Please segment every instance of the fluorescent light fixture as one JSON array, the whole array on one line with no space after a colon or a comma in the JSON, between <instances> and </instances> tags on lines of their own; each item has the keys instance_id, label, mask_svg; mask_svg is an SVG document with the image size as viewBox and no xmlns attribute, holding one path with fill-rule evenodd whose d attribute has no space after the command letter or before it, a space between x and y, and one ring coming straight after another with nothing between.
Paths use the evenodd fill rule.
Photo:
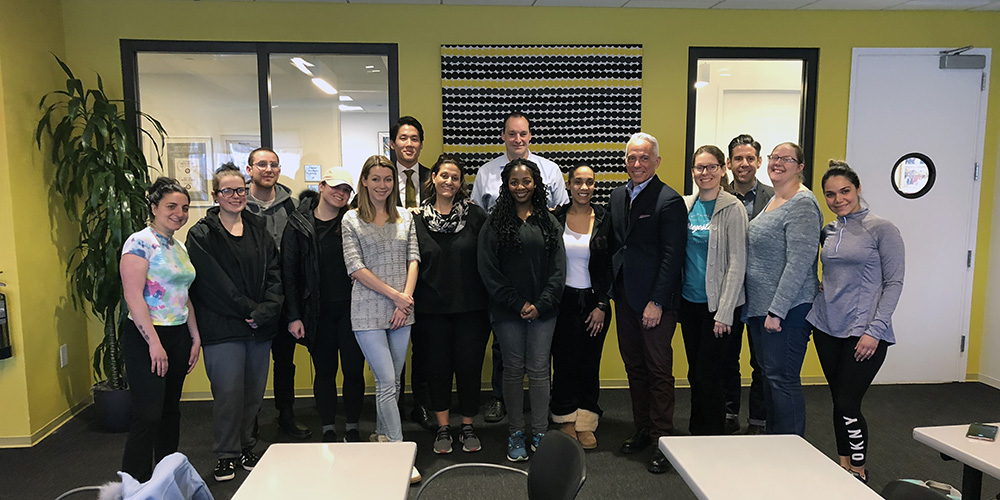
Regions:
<instances>
[{"instance_id":1,"label":"fluorescent light fixture","mask_svg":"<svg viewBox=\"0 0 1000 500\"><path fill-rule=\"evenodd\" d=\"M334 95L338 93L336 89L322 78L313 78L312 83L324 92L330 95Z\"/></svg>"},{"instance_id":2,"label":"fluorescent light fixture","mask_svg":"<svg viewBox=\"0 0 1000 500\"><path fill-rule=\"evenodd\" d=\"M359 106L340 104L339 106L339 110L343 112L358 111L364 111L363 107Z\"/></svg>"},{"instance_id":3,"label":"fluorescent light fixture","mask_svg":"<svg viewBox=\"0 0 1000 500\"><path fill-rule=\"evenodd\" d=\"M374 69L374 65L366 65L365 68L368 69Z\"/></svg>"},{"instance_id":4,"label":"fluorescent light fixture","mask_svg":"<svg viewBox=\"0 0 1000 500\"><path fill-rule=\"evenodd\" d=\"M695 88L702 88L708 85L710 80L710 71L711 69L709 63L700 63L698 66L698 77L696 82L694 85Z\"/></svg>"},{"instance_id":5,"label":"fluorescent light fixture","mask_svg":"<svg viewBox=\"0 0 1000 500\"><path fill-rule=\"evenodd\" d=\"M305 74L309 76L313 76L313 73L307 68L314 67L314 65L300 57L291 58L291 64Z\"/></svg>"},{"instance_id":6,"label":"fluorescent light fixture","mask_svg":"<svg viewBox=\"0 0 1000 500\"><path fill-rule=\"evenodd\" d=\"M340 94L339 99L341 102L352 102L353 100L350 96L346 95L341 95Z\"/></svg>"}]
</instances>

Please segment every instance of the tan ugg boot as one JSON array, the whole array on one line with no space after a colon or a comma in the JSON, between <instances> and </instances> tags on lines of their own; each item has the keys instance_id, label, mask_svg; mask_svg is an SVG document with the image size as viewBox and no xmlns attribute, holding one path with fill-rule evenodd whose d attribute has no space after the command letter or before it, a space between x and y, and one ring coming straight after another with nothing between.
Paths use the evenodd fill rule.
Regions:
<instances>
[{"instance_id":1,"label":"tan ugg boot","mask_svg":"<svg viewBox=\"0 0 1000 500\"><path fill-rule=\"evenodd\" d=\"M560 424L558 430L567 434L573 438L578 439L577 433L575 427L575 423L578 417L578 412L576 411L565 415L556 415L550 412L550 420L555 423Z\"/></svg>"},{"instance_id":2,"label":"tan ugg boot","mask_svg":"<svg viewBox=\"0 0 1000 500\"><path fill-rule=\"evenodd\" d=\"M579 441L584 449L588 450L597 448L597 442L595 434L598 424L599 417L596 413L581 409L577 411L577 419L575 423L575 430Z\"/></svg>"}]
</instances>

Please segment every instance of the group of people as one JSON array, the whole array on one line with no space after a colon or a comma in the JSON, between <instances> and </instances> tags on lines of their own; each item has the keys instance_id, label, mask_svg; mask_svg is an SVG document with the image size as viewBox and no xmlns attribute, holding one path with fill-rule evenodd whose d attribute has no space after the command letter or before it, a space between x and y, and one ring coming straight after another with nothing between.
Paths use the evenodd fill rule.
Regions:
<instances>
[{"instance_id":1,"label":"group of people","mask_svg":"<svg viewBox=\"0 0 1000 500\"><path fill-rule=\"evenodd\" d=\"M799 372L811 332L834 397L834 419L841 465L863 479L868 434L859 404L893 341L891 316L902 285L903 249L898 229L860 206L860 179L845 163L833 163L823 178L824 196L837 219L824 229L817 199L802 185L803 151L793 143L779 144L766 159L773 189L756 181L761 145L745 134L729 144L729 158L715 145L698 148L690 166L697 193L683 198L658 178L659 148L656 138L639 132L627 142L624 159L629 181L613 190L608 207L593 203L597 173L589 164L574 165L565 178L557 165L530 152L531 128L527 115L513 111L502 125L505 153L479 169L470 194L461 158L442 154L429 170L418 162L425 134L414 117L401 117L389 130L397 162L381 156L368 157L357 180L339 166L324 171L317 195L297 203L279 183L279 155L264 147L251 152L245 172L231 165L220 168L211 179L215 205L189 232L185 246L173 236L188 220L189 196L176 180L159 177L148 190L150 225L127 240L119 265L129 314L120 330L133 399L132 421L122 468L141 481L149 477L154 462L178 449L180 388L202 354L213 393L214 479L223 482L254 466L257 419L267 379L269 351L290 359L297 341L308 346L315 368L314 392L324 441L336 441L338 354L344 381L345 441L363 441L359 427L366 360L374 375L377 422L370 441L402 441L401 399L406 351L412 342L413 419L436 433L432 451L447 455L459 444L466 453L483 448L475 429L486 344L493 333L493 395L484 420L508 419L507 460L526 461L553 423L588 449L597 448L599 367L614 303L619 347L627 374L636 431L619 449L634 454L673 431L674 384L671 341L677 322L681 325L689 367L692 434L729 434L739 429L739 357L744 322L748 327L754 372L748 433L803 433L805 415ZM274 353L279 428L302 439L310 432L294 420L290 394L279 399L279 355ZM656 474L670 469L666 458L655 448L647 468ZM457 433L451 427L453 379L460 418ZM817 249L823 243L824 280L822 290L817 279ZM526 424L523 386L526 375L532 422ZM410 480L421 480L415 466Z\"/></svg>"}]
</instances>

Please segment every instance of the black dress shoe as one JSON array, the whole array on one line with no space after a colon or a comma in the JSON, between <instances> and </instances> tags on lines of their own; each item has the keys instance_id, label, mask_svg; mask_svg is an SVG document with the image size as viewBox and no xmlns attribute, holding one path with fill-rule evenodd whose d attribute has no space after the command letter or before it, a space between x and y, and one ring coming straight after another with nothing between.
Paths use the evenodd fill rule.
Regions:
<instances>
[{"instance_id":1,"label":"black dress shoe","mask_svg":"<svg viewBox=\"0 0 1000 500\"><path fill-rule=\"evenodd\" d=\"M505 405L503 401L494 397L489 404L484 414L484 421L490 423L500 422L506 415Z\"/></svg>"},{"instance_id":2,"label":"black dress shoe","mask_svg":"<svg viewBox=\"0 0 1000 500\"><path fill-rule=\"evenodd\" d=\"M658 448L653 454L648 467L648 471L655 474L667 473L671 467L668 460Z\"/></svg>"},{"instance_id":3,"label":"black dress shoe","mask_svg":"<svg viewBox=\"0 0 1000 500\"><path fill-rule=\"evenodd\" d=\"M308 439L312 435L310 430L296 421L293 413L289 411L279 413L278 423L279 427L283 432L296 439Z\"/></svg>"},{"instance_id":4,"label":"black dress shoe","mask_svg":"<svg viewBox=\"0 0 1000 500\"><path fill-rule=\"evenodd\" d=\"M436 416L424 405L415 405L410 415L411 416L411 420L417 423L423 428L427 430L436 431L438 430L438 426Z\"/></svg>"},{"instance_id":5,"label":"black dress shoe","mask_svg":"<svg viewBox=\"0 0 1000 500\"><path fill-rule=\"evenodd\" d=\"M636 431L636 433L625 441L621 446L620 451L624 454L632 454L644 449L652 443L652 440L649 435L648 431L642 430L641 429Z\"/></svg>"}]
</instances>

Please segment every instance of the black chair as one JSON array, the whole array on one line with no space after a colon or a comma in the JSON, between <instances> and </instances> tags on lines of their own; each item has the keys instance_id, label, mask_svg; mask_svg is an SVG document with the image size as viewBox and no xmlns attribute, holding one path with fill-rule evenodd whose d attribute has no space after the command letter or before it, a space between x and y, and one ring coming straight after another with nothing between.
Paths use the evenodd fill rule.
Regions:
<instances>
[{"instance_id":1,"label":"black chair","mask_svg":"<svg viewBox=\"0 0 1000 500\"><path fill-rule=\"evenodd\" d=\"M886 500L949 500L949 497L943 493L923 485L903 480L895 480L886 485L881 494Z\"/></svg>"},{"instance_id":2,"label":"black chair","mask_svg":"<svg viewBox=\"0 0 1000 500\"><path fill-rule=\"evenodd\" d=\"M532 457L528 472L512 467L487 463L469 463L455 464L441 469L428 478L417 492L414 500L418 500L426 488L438 477L446 472L462 468L493 468L515 472L527 476L527 488L529 500L574 500L586 480L586 462L584 450L578 442L564 433L556 431L547 433Z\"/></svg>"}]
</instances>

